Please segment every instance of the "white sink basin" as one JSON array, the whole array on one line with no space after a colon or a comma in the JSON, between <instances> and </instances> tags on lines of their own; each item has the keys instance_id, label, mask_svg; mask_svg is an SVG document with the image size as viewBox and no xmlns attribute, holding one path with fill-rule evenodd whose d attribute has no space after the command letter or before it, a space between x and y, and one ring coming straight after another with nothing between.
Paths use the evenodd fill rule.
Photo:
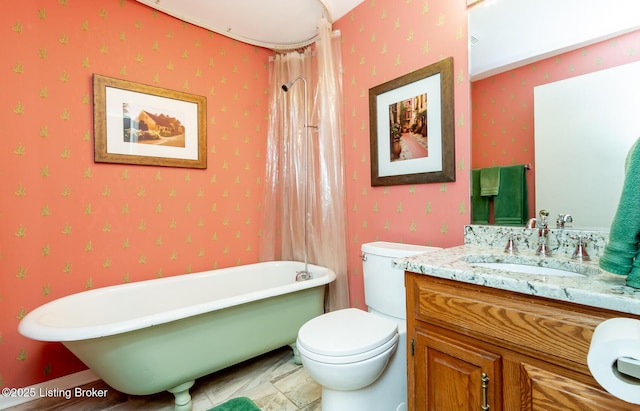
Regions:
<instances>
[{"instance_id":1,"label":"white sink basin","mask_svg":"<svg viewBox=\"0 0 640 411\"><path fill-rule=\"evenodd\" d=\"M576 276L581 277L585 275L569 271L559 269L521 264L496 262L474 262L468 264L478 267L482 267L526 274L530 274L552 276Z\"/></svg>"}]
</instances>

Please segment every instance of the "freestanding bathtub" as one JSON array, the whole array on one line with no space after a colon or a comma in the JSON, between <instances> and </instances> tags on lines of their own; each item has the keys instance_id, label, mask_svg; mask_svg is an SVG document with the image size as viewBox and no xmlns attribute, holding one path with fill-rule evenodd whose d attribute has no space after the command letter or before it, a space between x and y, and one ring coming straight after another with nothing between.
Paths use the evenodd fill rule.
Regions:
<instances>
[{"instance_id":1,"label":"freestanding bathtub","mask_svg":"<svg viewBox=\"0 0 640 411\"><path fill-rule=\"evenodd\" d=\"M296 272L304 269L304 263L281 261L254 264L99 288L60 298L35 309L22 319L18 327L21 334L35 340L61 342L111 387L119 391L134 395L146 395L168 390L174 394L176 410L190 410L192 405L189 390L195 379L272 350L295 342L299 328L307 321L323 313L325 286L336 278L331 269L313 265L307 266L314 278L296 282Z\"/></svg>"}]
</instances>

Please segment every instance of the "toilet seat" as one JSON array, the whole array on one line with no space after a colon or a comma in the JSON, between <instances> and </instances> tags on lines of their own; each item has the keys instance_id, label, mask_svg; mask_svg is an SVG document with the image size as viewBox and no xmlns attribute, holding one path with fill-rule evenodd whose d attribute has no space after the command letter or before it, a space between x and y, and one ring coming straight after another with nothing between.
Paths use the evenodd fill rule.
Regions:
<instances>
[{"instance_id":1,"label":"toilet seat","mask_svg":"<svg viewBox=\"0 0 640 411\"><path fill-rule=\"evenodd\" d=\"M298 348L302 354L313 360L327 363L342 364L364 361L388 350L396 344L399 337L397 323L355 308L349 308L328 313L315 318L304 324L299 331L297 343Z\"/></svg>"}]
</instances>

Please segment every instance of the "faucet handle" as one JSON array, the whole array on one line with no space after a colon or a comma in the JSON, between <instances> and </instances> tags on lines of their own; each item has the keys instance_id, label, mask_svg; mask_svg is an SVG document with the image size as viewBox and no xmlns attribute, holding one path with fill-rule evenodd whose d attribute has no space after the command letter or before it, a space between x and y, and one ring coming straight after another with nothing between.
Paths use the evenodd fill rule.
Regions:
<instances>
[{"instance_id":1,"label":"faucet handle","mask_svg":"<svg viewBox=\"0 0 640 411\"><path fill-rule=\"evenodd\" d=\"M586 248L587 242L593 240L593 236L590 234L584 234L580 235L572 235L571 238L577 241L576 247L572 256L572 259L582 261L590 261L591 259L587 252Z\"/></svg>"},{"instance_id":2,"label":"faucet handle","mask_svg":"<svg viewBox=\"0 0 640 411\"><path fill-rule=\"evenodd\" d=\"M516 247L515 243L515 239L519 238L518 237L515 233L513 229L502 229L499 231L501 235L502 234L507 236L507 243L504 250L505 253L514 255L518 253L517 247Z\"/></svg>"},{"instance_id":3,"label":"faucet handle","mask_svg":"<svg viewBox=\"0 0 640 411\"><path fill-rule=\"evenodd\" d=\"M556 221L556 228L560 228L561 229L565 228L565 225L567 225L573 222L573 217L569 214L558 214Z\"/></svg>"},{"instance_id":4,"label":"faucet handle","mask_svg":"<svg viewBox=\"0 0 640 411\"><path fill-rule=\"evenodd\" d=\"M539 212L539 219L537 219L537 222L539 226L539 228L544 229L548 228L547 227L547 217L549 216L549 212L545 209L541 209Z\"/></svg>"}]
</instances>

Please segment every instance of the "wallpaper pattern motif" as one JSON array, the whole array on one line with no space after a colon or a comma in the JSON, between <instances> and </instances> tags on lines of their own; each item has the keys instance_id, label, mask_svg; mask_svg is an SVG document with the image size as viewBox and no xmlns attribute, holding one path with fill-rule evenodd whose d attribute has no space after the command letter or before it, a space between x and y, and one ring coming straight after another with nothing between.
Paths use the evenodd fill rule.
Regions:
<instances>
[{"instance_id":1,"label":"wallpaper pattern motif","mask_svg":"<svg viewBox=\"0 0 640 411\"><path fill-rule=\"evenodd\" d=\"M334 28L341 30L343 38L342 50L344 73L343 81L345 120L345 170L349 219L348 235L350 243L349 258L349 273L351 305L365 309L361 271L360 248L362 243L379 240L445 247L463 244L463 226L469 222L469 96L466 12L465 1L425 0L367 0L335 24ZM368 89L451 56L454 60L454 99L456 182L377 187L370 187L369 120Z\"/></svg>"},{"instance_id":2,"label":"wallpaper pattern motif","mask_svg":"<svg viewBox=\"0 0 640 411\"><path fill-rule=\"evenodd\" d=\"M471 93L472 109L472 168L477 168L516 164L535 164L534 141L534 87L640 60L640 30L543 60L472 83ZM527 174L530 197L529 216L535 216L535 170ZM585 90L585 104L589 104L588 90Z\"/></svg>"},{"instance_id":3,"label":"wallpaper pattern motif","mask_svg":"<svg viewBox=\"0 0 640 411\"><path fill-rule=\"evenodd\" d=\"M2 62L0 66L0 136L0 328L0 386L22 387L86 368L60 344L34 342L17 334L18 321L35 307L62 296L91 288L256 262L262 194L263 158L266 130L268 70L266 64L270 51L243 44L182 22L130 0L73 1L63 0L27 0L4 5L0 15ZM93 163L93 117L92 73L104 75L206 96L208 100L208 169L202 170Z\"/></svg>"}]
</instances>

